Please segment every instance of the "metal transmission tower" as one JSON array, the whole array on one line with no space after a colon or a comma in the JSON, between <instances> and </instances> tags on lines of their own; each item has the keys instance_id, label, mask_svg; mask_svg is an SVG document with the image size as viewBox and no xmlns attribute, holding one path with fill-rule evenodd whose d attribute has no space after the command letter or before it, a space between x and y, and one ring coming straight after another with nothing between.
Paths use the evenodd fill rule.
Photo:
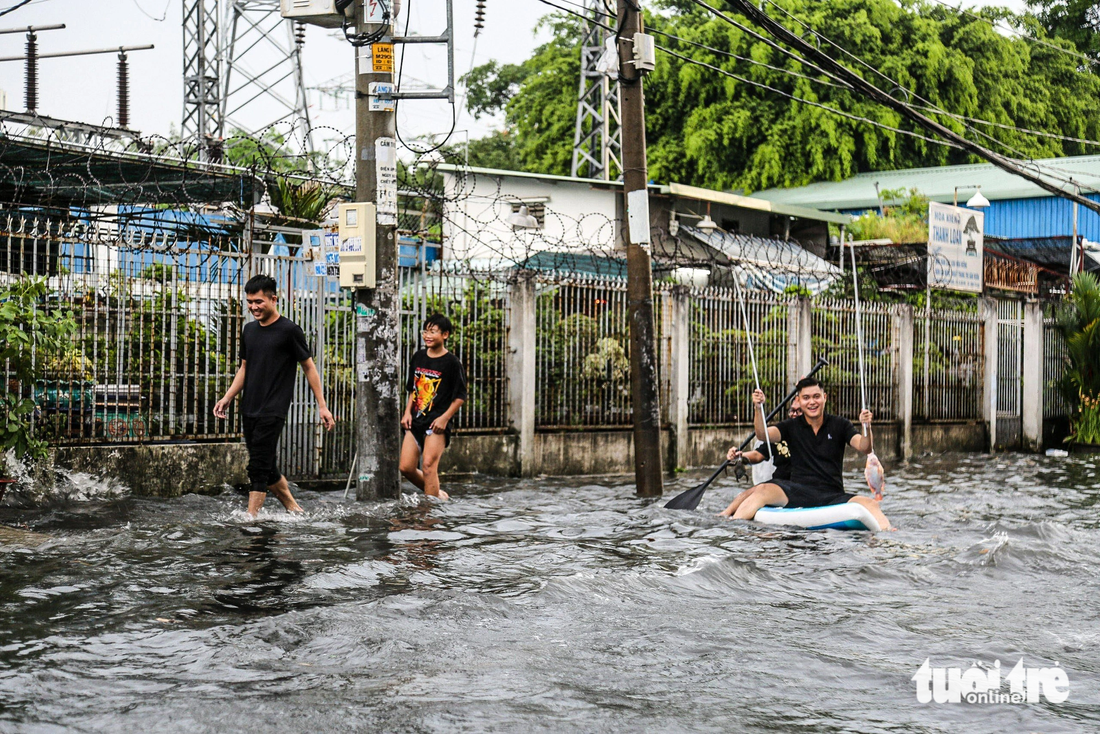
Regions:
<instances>
[{"instance_id":1,"label":"metal transmission tower","mask_svg":"<svg viewBox=\"0 0 1100 734\"><path fill-rule=\"evenodd\" d=\"M183 0L183 7L184 101L181 126L181 134L184 140L194 141L205 149L208 140L217 134L219 127L219 83L220 71L219 0Z\"/></svg>"},{"instance_id":2,"label":"metal transmission tower","mask_svg":"<svg viewBox=\"0 0 1100 734\"><path fill-rule=\"evenodd\" d=\"M278 126L279 132L293 130L296 145L304 152L313 152L313 144L306 92L302 71L301 51L305 35L305 26L282 18L279 0L227 0L225 38L225 78L220 103L221 138L234 128L257 134L272 126Z\"/></svg>"},{"instance_id":3,"label":"metal transmission tower","mask_svg":"<svg viewBox=\"0 0 1100 734\"><path fill-rule=\"evenodd\" d=\"M590 19L582 42L580 79L571 174L595 179L612 180L621 176L621 130L618 82L616 78L617 64L614 34L601 26L614 25L614 9L609 7L607 0L584 0L584 15Z\"/></svg>"},{"instance_id":4,"label":"metal transmission tower","mask_svg":"<svg viewBox=\"0 0 1100 734\"><path fill-rule=\"evenodd\" d=\"M288 143L304 152L313 152L313 142L301 62L301 53L305 32L304 26L281 17L279 0L184 0L184 73L185 95L182 131L184 139L200 141L223 138L237 129L256 136L275 125L282 134L291 133Z\"/></svg>"}]
</instances>

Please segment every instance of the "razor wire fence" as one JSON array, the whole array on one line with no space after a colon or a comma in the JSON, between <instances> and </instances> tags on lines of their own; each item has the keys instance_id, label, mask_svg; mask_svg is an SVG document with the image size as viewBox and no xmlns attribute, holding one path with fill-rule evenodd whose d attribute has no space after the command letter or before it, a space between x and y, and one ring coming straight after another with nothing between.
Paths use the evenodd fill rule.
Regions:
<instances>
[{"instance_id":1,"label":"razor wire fence","mask_svg":"<svg viewBox=\"0 0 1100 734\"><path fill-rule=\"evenodd\" d=\"M15 216L0 220L0 286L29 275L46 278L50 295L47 305L71 312L79 328L65 352L43 358L35 384L11 386L36 399L38 431L53 444L234 440L241 436L235 414L223 422L212 415L213 406L228 388L239 361L240 331L249 318L243 300L243 284L253 273L269 273L280 285L282 313L303 327L312 346L328 402L339 423L333 433L322 432L304 379L296 387L279 459L288 474L303 477L345 477L355 452L356 320L353 297L285 233L228 231L200 239L154 232L149 237L87 231L73 224ZM744 317L735 290L719 286L689 288L662 280L653 287L659 386L666 424L672 392L670 365L678 358L686 358L688 426L726 427L751 421L753 377L747 346L751 336L763 388L773 406L794 382L792 318L795 298L746 290ZM533 278L535 389L519 399L532 401L539 430L624 429L632 425L629 319L625 279L538 271ZM466 369L469 398L454 423L465 432L514 431L510 371L516 270L420 259L415 265L400 268L402 384L425 316L439 311L455 325L448 345ZM913 318L914 417L932 421L980 419L985 347L983 317L966 311L936 310ZM861 407L855 306L849 299L818 299L809 302L813 354L827 356L831 363L821 376L830 394L830 411L854 418ZM878 302L862 303L868 405L882 421L898 418L899 306ZM1059 415L1060 397L1051 386L1065 354L1051 323L1046 327L1046 415ZM677 298L686 310L687 332L680 338L671 327Z\"/></svg>"}]
</instances>

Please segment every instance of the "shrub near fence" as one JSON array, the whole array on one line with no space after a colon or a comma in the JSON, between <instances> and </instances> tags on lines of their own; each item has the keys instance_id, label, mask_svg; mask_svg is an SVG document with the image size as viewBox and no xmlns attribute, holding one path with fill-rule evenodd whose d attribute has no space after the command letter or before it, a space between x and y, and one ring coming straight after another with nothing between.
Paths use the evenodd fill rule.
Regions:
<instances>
[{"instance_id":1,"label":"shrub near fence","mask_svg":"<svg viewBox=\"0 0 1100 734\"><path fill-rule=\"evenodd\" d=\"M540 279L537 284L536 340L537 344L536 371L537 396L536 425L545 428L594 428L630 426L632 422L629 339L625 282L618 280L573 280L559 283Z\"/></svg>"}]
</instances>

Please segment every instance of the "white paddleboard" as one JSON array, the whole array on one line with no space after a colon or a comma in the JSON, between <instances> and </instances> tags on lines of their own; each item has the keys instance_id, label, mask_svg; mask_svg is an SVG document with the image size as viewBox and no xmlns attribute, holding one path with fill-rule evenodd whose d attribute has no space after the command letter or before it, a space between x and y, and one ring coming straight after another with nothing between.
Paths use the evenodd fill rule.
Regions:
<instances>
[{"instance_id":1,"label":"white paddleboard","mask_svg":"<svg viewBox=\"0 0 1100 734\"><path fill-rule=\"evenodd\" d=\"M880 525L867 508L857 503L848 502L839 504L817 507L791 508L764 507L757 511L754 520L763 524L794 526L812 530L823 529L868 530L874 532L882 531Z\"/></svg>"}]
</instances>

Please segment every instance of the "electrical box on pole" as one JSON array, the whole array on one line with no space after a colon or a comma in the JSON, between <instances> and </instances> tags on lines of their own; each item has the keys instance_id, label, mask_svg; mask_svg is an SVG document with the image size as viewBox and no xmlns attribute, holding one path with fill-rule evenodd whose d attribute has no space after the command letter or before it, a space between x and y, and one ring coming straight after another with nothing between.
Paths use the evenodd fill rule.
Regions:
<instances>
[{"instance_id":1,"label":"electrical box on pole","mask_svg":"<svg viewBox=\"0 0 1100 734\"><path fill-rule=\"evenodd\" d=\"M339 203L338 233L340 257L340 286L344 288L376 288L376 248L375 225L377 210L374 203Z\"/></svg>"},{"instance_id":2,"label":"electrical box on pole","mask_svg":"<svg viewBox=\"0 0 1100 734\"><path fill-rule=\"evenodd\" d=\"M329 28L340 28L348 18L343 10L351 5L351 0L280 0L281 17Z\"/></svg>"}]
</instances>

